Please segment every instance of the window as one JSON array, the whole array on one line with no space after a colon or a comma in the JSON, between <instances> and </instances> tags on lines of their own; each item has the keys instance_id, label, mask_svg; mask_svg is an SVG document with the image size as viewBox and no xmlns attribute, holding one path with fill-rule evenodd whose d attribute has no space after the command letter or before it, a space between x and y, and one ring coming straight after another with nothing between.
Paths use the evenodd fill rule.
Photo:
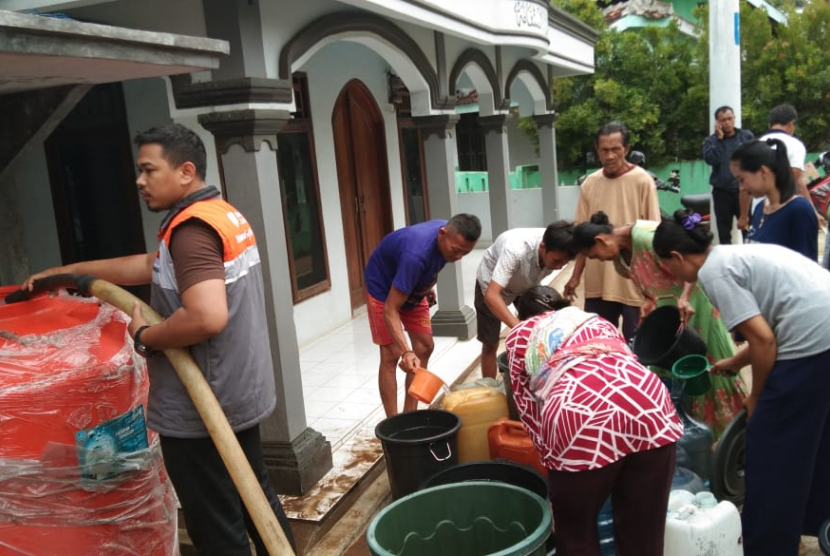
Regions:
<instances>
[{"instance_id":1,"label":"window","mask_svg":"<svg viewBox=\"0 0 830 556\"><path fill-rule=\"evenodd\" d=\"M467 113L461 115L456 127L458 157L459 171L486 171L487 167L484 132L478 120L478 113Z\"/></svg>"},{"instance_id":2,"label":"window","mask_svg":"<svg viewBox=\"0 0 830 556\"><path fill-rule=\"evenodd\" d=\"M427 221L428 215L423 158L423 140L420 130L409 124L399 120L399 132L406 206L407 210L407 223L410 225Z\"/></svg>"},{"instance_id":3,"label":"window","mask_svg":"<svg viewBox=\"0 0 830 556\"><path fill-rule=\"evenodd\" d=\"M402 80L396 76L389 76L390 102L395 106L399 133L399 142L404 188L404 196L406 205L407 225L417 224L425 221L429 218L423 148L423 139L421 131L414 126L411 116L410 94Z\"/></svg>"},{"instance_id":4,"label":"window","mask_svg":"<svg viewBox=\"0 0 830 556\"><path fill-rule=\"evenodd\" d=\"M293 76L294 93L297 112L292 113L292 119L278 135L278 160L282 200L294 302L298 302L330 289L330 283L317 171L306 75L299 73Z\"/></svg>"}]
</instances>

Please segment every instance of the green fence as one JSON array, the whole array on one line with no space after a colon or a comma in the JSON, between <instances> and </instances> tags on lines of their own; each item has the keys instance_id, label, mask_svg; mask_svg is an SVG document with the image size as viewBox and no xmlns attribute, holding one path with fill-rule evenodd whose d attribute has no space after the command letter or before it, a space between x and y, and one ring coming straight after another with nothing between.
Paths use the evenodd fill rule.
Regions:
<instances>
[{"instance_id":1,"label":"green fence","mask_svg":"<svg viewBox=\"0 0 830 556\"><path fill-rule=\"evenodd\" d=\"M667 183L672 170L679 170L681 190L680 194L664 191L657 191L661 209L669 214L682 207L680 203L680 195L706 193L710 191L709 178L711 167L702 160L680 162L663 166L648 167L650 171ZM576 184L578 178L581 173L577 171L559 171L559 177L560 183L571 184ZM591 169L588 173L595 171Z\"/></svg>"},{"instance_id":2,"label":"green fence","mask_svg":"<svg viewBox=\"0 0 830 556\"><path fill-rule=\"evenodd\" d=\"M456 193L485 192L489 191L488 178L487 172L463 172L455 171ZM526 166L517 166L514 172L509 173L509 180L511 189L526 189L541 188L541 182L540 173L537 165L528 165Z\"/></svg>"},{"instance_id":3,"label":"green fence","mask_svg":"<svg viewBox=\"0 0 830 556\"><path fill-rule=\"evenodd\" d=\"M660 166L648 167L651 171L661 179L667 182L672 170L679 170L681 190L680 194L664 191L658 191L658 195L661 209L669 213L682 207L680 203L680 195L706 193L710 191L709 179L711 167L702 160L693 160ZM517 166L515 171L510 174L510 182L511 190L541 188L541 178L537 165ZM476 192L489 192L487 172L456 172L456 189L457 193ZM558 171L559 184L570 185L576 184L578 177L584 173L574 169L571 171ZM809 162L814 162L821 153L809 153L805 159ZM592 173L593 169L586 173Z\"/></svg>"}]
</instances>

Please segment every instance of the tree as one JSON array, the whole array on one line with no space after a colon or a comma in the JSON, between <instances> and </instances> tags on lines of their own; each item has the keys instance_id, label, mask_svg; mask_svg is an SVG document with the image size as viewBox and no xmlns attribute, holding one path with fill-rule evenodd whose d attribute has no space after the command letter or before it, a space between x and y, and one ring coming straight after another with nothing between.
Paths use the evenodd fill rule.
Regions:
<instances>
[{"instance_id":1,"label":"tree","mask_svg":"<svg viewBox=\"0 0 830 556\"><path fill-rule=\"evenodd\" d=\"M675 160L699 159L701 141L709 132L709 69L707 4L696 11L701 31L697 40L681 33L676 24L619 32L602 26L595 50L595 73L591 75L553 79L554 104L560 115L557 125L558 160L562 169L597 167L593 157L593 135L600 125L612 119L622 120L631 130L632 146L646 153L650 162L657 165ZM797 132L811 152L830 150L830 63L830 3L815 0L796 10L796 0L779 0L780 8L788 18L786 25L774 24L763 10L741 1L742 103L742 125L759 133L766 129L768 113L773 106L785 102L793 104L799 112ZM587 23L595 25L602 12L590 0L553 0L556 4Z\"/></svg>"},{"instance_id":2,"label":"tree","mask_svg":"<svg viewBox=\"0 0 830 556\"><path fill-rule=\"evenodd\" d=\"M552 4L560 8L590 26L597 30L602 30L607 28L607 24L603 13L597 6L596 0L551 0Z\"/></svg>"},{"instance_id":3,"label":"tree","mask_svg":"<svg viewBox=\"0 0 830 556\"><path fill-rule=\"evenodd\" d=\"M659 164L678 159L694 157L699 152L701 136L698 130L706 126L705 114L699 111L702 102L705 106L708 91L700 86L700 70L695 53L695 41L679 31L677 24L673 22L666 27L647 27L634 32L620 32L608 29L601 33L595 48L596 70L592 75L553 79L554 101L560 116L557 122L558 158L563 168L597 166L590 160L595 132L604 122L617 119L625 123L630 129L632 146L645 152L652 163Z\"/></svg>"},{"instance_id":4,"label":"tree","mask_svg":"<svg viewBox=\"0 0 830 556\"><path fill-rule=\"evenodd\" d=\"M830 5L825 2L809 2L799 12L791 2L781 7L788 19L786 25L772 25L762 10L747 9L742 5L741 15L742 85L742 109L744 126L759 132L767 128L767 119L770 108L784 102L792 104L799 113L796 132L811 152L827 149L830 145L830 65L826 62L830 57Z\"/></svg>"}]
</instances>

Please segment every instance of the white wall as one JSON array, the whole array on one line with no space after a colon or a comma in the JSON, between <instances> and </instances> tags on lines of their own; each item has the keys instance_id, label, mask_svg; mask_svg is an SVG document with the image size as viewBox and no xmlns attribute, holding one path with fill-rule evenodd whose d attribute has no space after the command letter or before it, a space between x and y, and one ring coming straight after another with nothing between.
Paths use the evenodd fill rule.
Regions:
<instances>
[{"instance_id":1,"label":"white wall","mask_svg":"<svg viewBox=\"0 0 830 556\"><path fill-rule=\"evenodd\" d=\"M163 78L150 78L130 81L123 84L124 97L127 114L127 123L131 142L137 133L141 132L153 127L172 123L169 115L166 85ZM145 203L139 199L140 204L145 244L148 251L155 249L158 240L156 234L164 213L154 213L148 210ZM137 158L137 147L132 143L134 162ZM215 159L208 158L208 166L216 167ZM135 193L138 197L137 187Z\"/></svg>"},{"instance_id":2,"label":"white wall","mask_svg":"<svg viewBox=\"0 0 830 556\"><path fill-rule=\"evenodd\" d=\"M515 170L516 166L537 165L539 162L539 157L536 148L526 133L518 127L518 118L514 117L508 121L507 128L509 151L509 162L511 171Z\"/></svg>"},{"instance_id":3,"label":"white wall","mask_svg":"<svg viewBox=\"0 0 830 556\"><path fill-rule=\"evenodd\" d=\"M542 189L515 190L511 191L513 214L517 222L521 223L519 227L546 227L550 222L544 222L542 206ZM493 241L492 227L490 217L490 210L489 193L458 193L458 211L473 214L479 217L482 224L481 244L486 245ZM576 186L562 186L559 188L560 218L567 220L572 220L575 214L580 188Z\"/></svg>"},{"instance_id":4,"label":"white wall","mask_svg":"<svg viewBox=\"0 0 830 556\"><path fill-rule=\"evenodd\" d=\"M42 145L32 149L18 164L15 171L18 203L24 226L25 241L31 273L36 272L62 263L50 185L44 149Z\"/></svg>"},{"instance_id":5,"label":"white wall","mask_svg":"<svg viewBox=\"0 0 830 556\"><path fill-rule=\"evenodd\" d=\"M294 313L298 339L302 345L352 318L347 271L347 266L331 117L335 102L344 85L353 78L360 79L372 93L384 119L394 228L406 225L396 117L393 106L387 102L387 62L369 49L358 44L343 41L323 47L300 70L307 72L321 197L331 284L331 290L297 304Z\"/></svg>"},{"instance_id":6,"label":"white wall","mask_svg":"<svg viewBox=\"0 0 830 556\"><path fill-rule=\"evenodd\" d=\"M267 76L271 78L278 78L278 66L280 53L284 45L302 28L312 22L331 12L352 9L344 4L330 0L303 0L301 9L279 1L270 0L260 3L260 10L263 33L263 46Z\"/></svg>"}]
</instances>

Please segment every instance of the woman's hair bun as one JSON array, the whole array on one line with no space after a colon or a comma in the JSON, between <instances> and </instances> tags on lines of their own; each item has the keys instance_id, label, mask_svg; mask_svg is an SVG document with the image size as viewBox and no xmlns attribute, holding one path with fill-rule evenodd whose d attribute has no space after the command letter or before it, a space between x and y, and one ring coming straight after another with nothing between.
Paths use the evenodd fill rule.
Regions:
<instances>
[{"instance_id":1,"label":"woman's hair bun","mask_svg":"<svg viewBox=\"0 0 830 556\"><path fill-rule=\"evenodd\" d=\"M692 212L688 209L677 209L673 214L673 218L676 223L682 226L684 221Z\"/></svg>"},{"instance_id":2,"label":"woman's hair bun","mask_svg":"<svg viewBox=\"0 0 830 556\"><path fill-rule=\"evenodd\" d=\"M598 211L591 216L590 221L591 224L602 225L609 225L610 223L608 215L602 211Z\"/></svg>"}]
</instances>

